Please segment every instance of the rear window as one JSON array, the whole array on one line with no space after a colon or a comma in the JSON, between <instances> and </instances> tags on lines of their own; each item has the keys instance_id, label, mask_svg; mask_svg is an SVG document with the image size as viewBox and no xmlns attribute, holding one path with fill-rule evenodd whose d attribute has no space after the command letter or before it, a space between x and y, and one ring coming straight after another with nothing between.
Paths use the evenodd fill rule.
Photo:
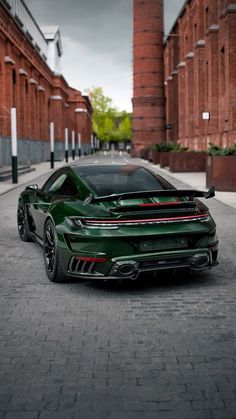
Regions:
<instances>
[{"instance_id":1,"label":"rear window","mask_svg":"<svg viewBox=\"0 0 236 419\"><path fill-rule=\"evenodd\" d=\"M85 167L77 166L75 169L84 182L99 196L104 196L113 194L117 194L129 192L147 191L154 190L159 190L168 189L164 182L162 183L160 179L157 179L154 175L144 168L131 165L118 166L112 165L114 166L83 166Z\"/></svg>"}]
</instances>

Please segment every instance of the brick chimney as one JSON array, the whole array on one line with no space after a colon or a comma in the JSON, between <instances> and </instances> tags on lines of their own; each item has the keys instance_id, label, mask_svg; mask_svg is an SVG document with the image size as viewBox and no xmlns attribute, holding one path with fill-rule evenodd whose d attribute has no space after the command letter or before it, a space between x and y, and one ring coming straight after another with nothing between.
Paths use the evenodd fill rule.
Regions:
<instances>
[{"instance_id":1,"label":"brick chimney","mask_svg":"<svg viewBox=\"0 0 236 419\"><path fill-rule=\"evenodd\" d=\"M164 83L164 46L163 41L164 31L163 0L133 0L134 14L134 29L133 64L134 80L133 103L133 145L132 156L139 156L142 149L148 147L153 144L164 142L166 138L165 127L165 106Z\"/></svg>"}]
</instances>

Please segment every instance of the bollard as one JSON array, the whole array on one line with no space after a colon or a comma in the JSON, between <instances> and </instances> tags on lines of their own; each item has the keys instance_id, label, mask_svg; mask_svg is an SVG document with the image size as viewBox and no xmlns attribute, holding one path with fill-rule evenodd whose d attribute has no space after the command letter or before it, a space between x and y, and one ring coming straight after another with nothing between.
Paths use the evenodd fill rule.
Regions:
<instances>
[{"instance_id":1,"label":"bollard","mask_svg":"<svg viewBox=\"0 0 236 419\"><path fill-rule=\"evenodd\" d=\"M17 127L16 112L16 108L11 108L11 135L12 159L12 183L17 184L18 182L18 176L17 157Z\"/></svg>"},{"instance_id":2,"label":"bollard","mask_svg":"<svg viewBox=\"0 0 236 419\"><path fill-rule=\"evenodd\" d=\"M78 156L81 157L81 135L82 134L78 133Z\"/></svg>"},{"instance_id":3,"label":"bollard","mask_svg":"<svg viewBox=\"0 0 236 419\"><path fill-rule=\"evenodd\" d=\"M75 160L75 132L73 129L72 134L72 159Z\"/></svg>"},{"instance_id":4,"label":"bollard","mask_svg":"<svg viewBox=\"0 0 236 419\"><path fill-rule=\"evenodd\" d=\"M91 136L91 153L93 156L94 152L94 139L92 134Z\"/></svg>"},{"instance_id":5,"label":"bollard","mask_svg":"<svg viewBox=\"0 0 236 419\"><path fill-rule=\"evenodd\" d=\"M50 125L50 163L51 169L54 169L54 122L51 122Z\"/></svg>"},{"instance_id":6,"label":"bollard","mask_svg":"<svg viewBox=\"0 0 236 419\"><path fill-rule=\"evenodd\" d=\"M68 128L65 128L65 162L68 163Z\"/></svg>"}]
</instances>

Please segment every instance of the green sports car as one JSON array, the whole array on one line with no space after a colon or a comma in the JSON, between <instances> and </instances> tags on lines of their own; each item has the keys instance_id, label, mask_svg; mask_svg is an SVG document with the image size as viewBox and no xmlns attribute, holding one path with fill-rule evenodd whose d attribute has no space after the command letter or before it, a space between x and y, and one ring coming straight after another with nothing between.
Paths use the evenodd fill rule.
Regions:
<instances>
[{"instance_id":1,"label":"green sports car","mask_svg":"<svg viewBox=\"0 0 236 419\"><path fill-rule=\"evenodd\" d=\"M214 187L207 192L192 190L178 190L163 178L141 166L126 164L99 165L91 164L85 165L76 164L57 169L40 189L37 185L27 186L19 198L17 218L19 235L23 241L37 240L43 247L46 272L49 279L56 282L63 282L69 277L106 279L137 279L140 273L183 268L193 271L201 271L217 265L218 241L215 223L211 216L207 207L196 198L210 198L214 196Z\"/></svg>"}]
</instances>

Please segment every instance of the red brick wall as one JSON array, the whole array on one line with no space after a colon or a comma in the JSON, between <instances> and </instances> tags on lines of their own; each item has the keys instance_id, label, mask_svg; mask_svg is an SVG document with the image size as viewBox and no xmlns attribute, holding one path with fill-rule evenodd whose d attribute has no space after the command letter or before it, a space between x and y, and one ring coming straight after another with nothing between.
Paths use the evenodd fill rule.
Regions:
<instances>
[{"instance_id":1,"label":"red brick wall","mask_svg":"<svg viewBox=\"0 0 236 419\"><path fill-rule=\"evenodd\" d=\"M165 76L167 107L167 122L173 124L173 128L167 132L167 139L177 141L191 149L202 150L208 148L209 141L221 145L228 145L236 142L236 41L236 0L192 0L186 6L166 42L165 47ZM210 120L202 120L202 112L210 112ZM177 86L173 87L175 77L178 81ZM176 93L179 98L176 102ZM178 118L178 124L176 120L176 114Z\"/></svg>"},{"instance_id":2,"label":"red brick wall","mask_svg":"<svg viewBox=\"0 0 236 419\"><path fill-rule=\"evenodd\" d=\"M70 139L72 130L83 132L83 142L90 142L92 127L91 120L92 110L89 101L78 91L69 87L63 76L55 76L31 44L1 3L0 4L0 137L10 137L10 110L14 105L17 109L17 122L18 138L23 139L49 141L49 122L55 122L55 141L64 141L64 130L67 126L70 131ZM86 111L86 117L78 122L78 117L75 108L83 106ZM10 57L9 61L6 57Z\"/></svg>"}]
</instances>

